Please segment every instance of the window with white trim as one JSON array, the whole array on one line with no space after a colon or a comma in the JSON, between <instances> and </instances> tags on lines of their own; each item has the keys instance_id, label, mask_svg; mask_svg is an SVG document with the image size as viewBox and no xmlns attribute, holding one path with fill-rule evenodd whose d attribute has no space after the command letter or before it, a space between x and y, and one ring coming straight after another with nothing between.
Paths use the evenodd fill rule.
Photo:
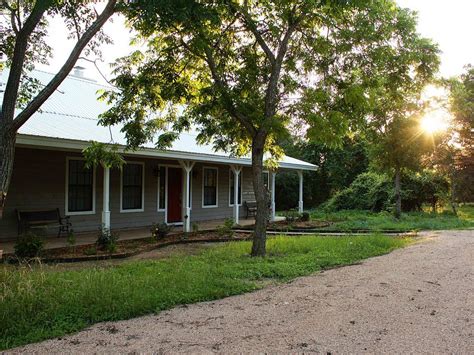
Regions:
<instances>
[{"instance_id":1,"label":"window with white trim","mask_svg":"<svg viewBox=\"0 0 474 355\"><path fill-rule=\"evenodd\" d=\"M67 213L85 213L94 211L94 168L86 168L84 159L68 159L67 162L68 166L67 177Z\"/></svg>"},{"instance_id":2,"label":"window with white trim","mask_svg":"<svg viewBox=\"0 0 474 355\"><path fill-rule=\"evenodd\" d=\"M218 172L218 168L203 168L203 207L217 207L218 203L217 202Z\"/></svg>"},{"instance_id":3,"label":"window with white trim","mask_svg":"<svg viewBox=\"0 0 474 355\"><path fill-rule=\"evenodd\" d=\"M122 192L121 211L138 211L143 210L144 174L144 165L140 163L128 163L123 166L122 173Z\"/></svg>"},{"instance_id":4,"label":"window with white trim","mask_svg":"<svg viewBox=\"0 0 474 355\"><path fill-rule=\"evenodd\" d=\"M229 205L232 206L234 205L235 194L234 191L235 184L234 183L235 179L235 175L233 171L231 170L230 169L229 182ZM242 170L238 176L238 205L242 205L242 183L241 185L242 179Z\"/></svg>"}]
</instances>

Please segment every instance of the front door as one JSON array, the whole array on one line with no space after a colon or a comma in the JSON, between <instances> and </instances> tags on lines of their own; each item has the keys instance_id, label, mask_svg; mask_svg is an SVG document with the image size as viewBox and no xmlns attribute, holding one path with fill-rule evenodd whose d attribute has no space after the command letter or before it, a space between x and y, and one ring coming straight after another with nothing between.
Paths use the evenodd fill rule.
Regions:
<instances>
[{"instance_id":1,"label":"front door","mask_svg":"<svg viewBox=\"0 0 474 355\"><path fill-rule=\"evenodd\" d=\"M168 168L168 191L167 222L170 223L182 222L182 186L183 182L182 177L182 168Z\"/></svg>"}]
</instances>

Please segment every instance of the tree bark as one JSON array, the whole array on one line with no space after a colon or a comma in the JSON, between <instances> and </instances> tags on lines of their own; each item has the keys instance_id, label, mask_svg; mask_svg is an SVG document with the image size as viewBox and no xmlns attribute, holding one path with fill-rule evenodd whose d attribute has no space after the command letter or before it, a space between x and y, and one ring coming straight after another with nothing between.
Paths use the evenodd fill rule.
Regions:
<instances>
[{"instance_id":1,"label":"tree bark","mask_svg":"<svg viewBox=\"0 0 474 355\"><path fill-rule=\"evenodd\" d=\"M7 126L3 124L0 128L0 218L2 218L7 196L9 186L13 170L13 168L15 149L16 133ZM3 123L1 119L0 117L0 122Z\"/></svg>"},{"instance_id":2,"label":"tree bark","mask_svg":"<svg viewBox=\"0 0 474 355\"><path fill-rule=\"evenodd\" d=\"M257 207L256 218L251 255L252 256L258 256L262 257L266 255L266 230L267 226L269 209L268 208L269 199L268 192L264 185L263 174L263 158L264 154L265 136L258 135L253 139L252 148L252 164L253 184Z\"/></svg>"},{"instance_id":3,"label":"tree bark","mask_svg":"<svg viewBox=\"0 0 474 355\"><path fill-rule=\"evenodd\" d=\"M400 175L401 175L399 167L396 167L395 172L395 197L396 201L395 202L395 217L400 220L401 214L401 188Z\"/></svg>"},{"instance_id":4,"label":"tree bark","mask_svg":"<svg viewBox=\"0 0 474 355\"><path fill-rule=\"evenodd\" d=\"M454 165L451 169L450 176L451 183L450 200L452 210L455 216L459 215L457 213L456 194L456 187L455 174L455 170Z\"/></svg>"}]
</instances>

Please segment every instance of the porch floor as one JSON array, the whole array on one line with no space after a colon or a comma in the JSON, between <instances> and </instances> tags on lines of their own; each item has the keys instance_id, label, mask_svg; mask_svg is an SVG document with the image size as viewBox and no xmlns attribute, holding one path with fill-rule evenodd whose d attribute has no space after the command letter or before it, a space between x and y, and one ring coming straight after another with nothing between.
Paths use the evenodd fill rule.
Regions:
<instances>
[{"instance_id":1,"label":"porch floor","mask_svg":"<svg viewBox=\"0 0 474 355\"><path fill-rule=\"evenodd\" d=\"M150 231L149 227L141 227L143 228L129 229L118 229L114 230L120 233L120 240L126 240L146 238L150 236ZM65 235L59 238L55 236L44 237L44 248L49 249L58 248L67 246ZM76 233L76 245L83 245L95 243L97 236L97 232L92 232ZM197 222L200 231L205 230L213 230L223 224L224 220L214 220L210 221ZM12 253L14 250L15 240L16 236L12 236L11 240L3 242L0 242L0 250L3 250L3 253ZM246 226L253 225L256 221L253 218L249 219L240 219L240 226ZM182 226L175 226L170 233L177 233L182 232L183 228Z\"/></svg>"}]
</instances>

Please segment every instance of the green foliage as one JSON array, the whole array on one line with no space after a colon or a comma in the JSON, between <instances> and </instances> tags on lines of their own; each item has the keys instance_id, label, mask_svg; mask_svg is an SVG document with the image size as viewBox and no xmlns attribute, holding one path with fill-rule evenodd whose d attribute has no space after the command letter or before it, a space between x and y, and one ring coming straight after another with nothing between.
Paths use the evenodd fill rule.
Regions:
<instances>
[{"instance_id":1,"label":"green foliage","mask_svg":"<svg viewBox=\"0 0 474 355\"><path fill-rule=\"evenodd\" d=\"M386 175L369 172L359 175L349 187L337 193L325 203L323 208L328 211L351 210L367 210L376 212L383 211L391 211L394 197L394 191L392 179ZM435 209L438 202L448 194L449 185L444 177L429 171L426 171L420 174L404 174L402 177L402 211L421 211L423 204L429 203Z\"/></svg>"},{"instance_id":2,"label":"green foliage","mask_svg":"<svg viewBox=\"0 0 474 355\"><path fill-rule=\"evenodd\" d=\"M234 233L233 229L234 223L234 222L232 218L229 218L225 220L223 225L217 227L216 231L220 237L233 237Z\"/></svg>"},{"instance_id":3,"label":"green foliage","mask_svg":"<svg viewBox=\"0 0 474 355\"><path fill-rule=\"evenodd\" d=\"M19 258L31 258L38 257L43 249L44 244L42 239L31 231L29 231L19 236L14 246L15 255Z\"/></svg>"},{"instance_id":4,"label":"green foliage","mask_svg":"<svg viewBox=\"0 0 474 355\"><path fill-rule=\"evenodd\" d=\"M152 238L156 240L164 239L168 234L171 230L171 226L165 223L166 222L161 222L163 223L152 224L151 230Z\"/></svg>"},{"instance_id":5,"label":"green foliage","mask_svg":"<svg viewBox=\"0 0 474 355\"><path fill-rule=\"evenodd\" d=\"M115 252L116 248L116 245L119 238L119 234L117 232L113 232L109 229L104 227L100 227L98 233L98 237L96 241L97 248L101 250L105 250L111 253Z\"/></svg>"},{"instance_id":6,"label":"green foliage","mask_svg":"<svg viewBox=\"0 0 474 355\"><path fill-rule=\"evenodd\" d=\"M367 148L368 144L360 133L352 138L345 138L343 144L338 147L329 147L325 145L308 141L292 140L283 143L283 148L288 155L318 165L318 171L304 172L304 206L310 208L319 205L335 193L349 186L356 177L367 170L369 163ZM299 188L298 176L293 172L281 172L276 175L276 208L281 211L296 207L298 202Z\"/></svg>"},{"instance_id":7,"label":"green foliage","mask_svg":"<svg viewBox=\"0 0 474 355\"><path fill-rule=\"evenodd\" d=\"M335 212L329 212L319 209L311 212L312 219L333 223L327 229L343 231L358 230L382 231L387 230L409 231L416 230L435 230L458 229L474 228L474 207L466 205L460 207L457 217L449 211L443 211L439 213L415 212L402 213L400 220L396 219L391 213L384 211L378 213L358 210L346 210Z\"/></svg>"},{"instance_id":8,"label":"green foliage","mask_svg":"<svg viewBox=\"0 0 474 355\"><path fill-rule=\"evenodd\" d=\"M126 163L122 156L118 151L118 145L107 145L102 143L96 142L90 142L90 146L89 146L82 151L86 161L86 167L89 168L100 165L101 166L109 168L121 168Z\"/></svg>"},{"instance_id":9,"label":"green foliage","mask_svg":"<svg viewBox=\"0 0 474 355\"><path fill-rule=\"evenodd\" d=\"M354 263L368 257L384 254L405 245L408 241L377 235L366 237L339 237L335 238L308 236L295 238L284 237L268 238L268 258L249 258L248 254L251 246L251 242L232 242L204 250L201 254L185 257L181 254L172 255L168 258L150 261L132 261L109 267L87 267L77 270L61 271L56 266L35 268L0 266L0 318L2 322L0 329L0 350L76 332L98 322L127 319L171 308L183 304L213 300L259 289L270 280L281 282L327 268Z\"/></svg>"},{"instance_id":10,"label":"green foliage","mask_svg":"<svg viewBox=\"0 0 474 355\"><path fill-rule=\"evenodd\" d=\"M291 209L284 212L283 215L285 218L286 222L290 224L295 222L299 220L300 219L300 215L297 209Z\"/></svg>"},{"instance_id":11,"label":"green foliage","mask_svg":"<svg viewBox=\"0 0 474 355\"><path fill-rule=\"evenodd\" d=\"M308 212L303 212L301 215L300 219L303 223L304 222L310 221L310 213Z\"/></svg>"},{"instance_id":12,"label":"green foliage","mask_svg":"<svg viewBox=\"0 0 474 355\"><path fill-rule=\"evenodd\" d=\"M195 222L194 221L191 225L192 231L194 232L198 232L199 230L199 224Z\"/></svg>"}]
</instances>

